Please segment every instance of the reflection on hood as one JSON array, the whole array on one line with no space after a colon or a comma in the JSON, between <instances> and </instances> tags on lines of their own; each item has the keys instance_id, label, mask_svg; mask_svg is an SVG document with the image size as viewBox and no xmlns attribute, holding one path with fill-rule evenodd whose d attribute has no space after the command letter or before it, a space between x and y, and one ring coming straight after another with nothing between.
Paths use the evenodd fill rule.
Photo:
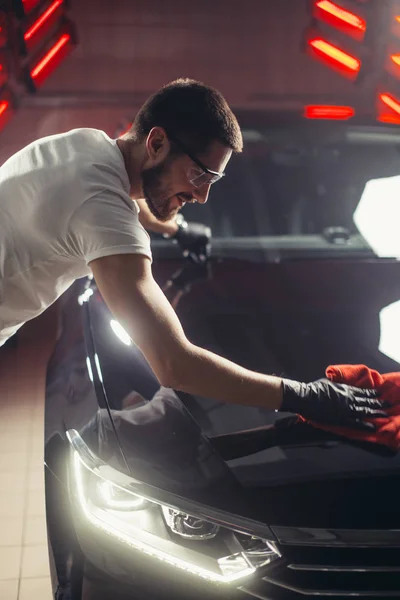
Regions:
<instances>
[{"instance_id":1,"label":"reflection on hood","mask_svg":"<svg viewBox=\"0 0 400 600\"><path fill-rule=\"evenodd\" d=\"M161 387L149 403L136 393L134 398L135 404L123 410L111 410L115 428L121 442L128 465L135 476L154 485L184 488L206 488L226 482L231 476L223 460L213 451L212 447L184 406L171 389ZM101 455L103 459L109 452L114 440L114 432L109 419L107 410L100 410L99 420Z\"/></svg>"}]
</instances>

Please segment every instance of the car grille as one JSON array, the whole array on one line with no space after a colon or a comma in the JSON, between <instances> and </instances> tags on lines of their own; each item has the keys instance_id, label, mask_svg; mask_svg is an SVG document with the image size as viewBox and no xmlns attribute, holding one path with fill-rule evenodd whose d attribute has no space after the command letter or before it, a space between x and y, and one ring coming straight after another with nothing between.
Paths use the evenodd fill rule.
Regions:
<instances>
[{"instance_id":1,"label":"car grille","mask_svg":"<svg viewBox=\"0 0 400 600\"><path fill-rule=\"evenodd\" d=\"M278 564L275 569L265 572L262 580L241 588L251 596L265 600L276 598L292 598L304 596L355 597L393 597L400 598L400 531L333 530L271 527L279 541L279 548L286 562Z\"/></svg>"}]
</instances>

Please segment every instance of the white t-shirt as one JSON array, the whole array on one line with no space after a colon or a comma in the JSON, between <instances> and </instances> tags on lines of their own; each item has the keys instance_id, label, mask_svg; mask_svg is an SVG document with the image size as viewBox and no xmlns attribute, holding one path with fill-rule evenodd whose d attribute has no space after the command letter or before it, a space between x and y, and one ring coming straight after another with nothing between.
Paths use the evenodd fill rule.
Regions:
<instances>
[{"instance_id":1,"label":"white t-shirt","mask_svg":"<svg viewBox=\"0 0 400 600\"><path fill-rule=\"evenodd\" d=\"M94 129L76 129L69 132L40 139L16 153L0 167L0 346L26 322L40 314L62 294L76 279L90 274L89 262L103 256L126 253L143 254L151 259L150 237L138 220L139 207L129 196L129 182L122 154L115 140L110 138L102 131Z\"/></svg>"}]
</instances>

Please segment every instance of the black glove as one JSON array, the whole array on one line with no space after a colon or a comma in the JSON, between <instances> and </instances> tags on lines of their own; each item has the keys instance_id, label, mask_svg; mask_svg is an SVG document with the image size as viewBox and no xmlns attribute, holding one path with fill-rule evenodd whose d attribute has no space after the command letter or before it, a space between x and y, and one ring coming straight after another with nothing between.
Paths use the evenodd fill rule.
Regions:
<instances>
[{"instance_id":1,"label":"black glove","mask_svg":"<svg viewBox=\"0 0 400 600\"><path fill-rule=\"evenodd\" d=\"M323 379L309 383L305 383L283 379L283 403L279 411L297 413L306 419L327 425L370 431L376 430L374 424L364 422L363 419L384 418L388 416L383 409L391 405L389 403L379 400L377 390L363 389L343 384L334 383L327 379Z\"/></svg>"},{"instance_id":2,"label":"black glove","mask_svg":"<svg viewBox=\"0 0 400 600\"><path fill-rule=\"evenodd\" d=\"M170 281L181 291L186 293L191 290L192 285L208 279L211 275L211 264L207 261L198 263L193 260L191 254L185 266L177 271L171 276Z\"/></svg>"},{"instance_id":3,"label":"black glove","mask_svg":"<svg viewBox=\"0 0 400 600\"><path fill-rule=\"evenodd\" d=\"M176 222L178 222L178 231L173 237L178 243L183 252L184 256L191 256L192 260L199 263L205 262L210 255L211 251L211 229L203 224L199 223L188 223L182 218Z\"/></svg>"}]
</instances>

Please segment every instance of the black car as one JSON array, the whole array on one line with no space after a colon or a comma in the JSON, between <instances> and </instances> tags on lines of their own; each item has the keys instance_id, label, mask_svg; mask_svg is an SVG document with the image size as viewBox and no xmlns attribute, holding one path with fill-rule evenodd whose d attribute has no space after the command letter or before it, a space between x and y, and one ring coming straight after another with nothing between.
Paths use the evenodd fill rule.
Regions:
<instances>
[{"instance_id":1,"label":"black car","mask_svg":"<svg viewBox=\"0 0 400 600\"><path fill-rule=\"evenodd\" d=\"M226 404L161 387L141 352L108 310L93 280L78 280L61 299L62 332L48 366L46 388L45 457L47 522L53 587L57 600L199 598L278 599L311 596L400 596L400 454L386 446L342 438L300 421L297 416ZM213 247L208 266L174 303L189 340L253 370L310 382L324 376L328 364L364 364L383 373L399 371L400 356L394 343L387 345L387 306L395 313L400 294L400 263L369 243L369 233L358 230L353 219L369 180L398 176L400 134L397 127L356 123L314 122L284 124L263 114L241 114L246 152L231 159L227 177L216 186L206 206L188 205L184 211L186 220L207 223L213 230ZM161 287L185 264L176 244L154 236L154 274Z\"/></svg>"}]
</instances>

